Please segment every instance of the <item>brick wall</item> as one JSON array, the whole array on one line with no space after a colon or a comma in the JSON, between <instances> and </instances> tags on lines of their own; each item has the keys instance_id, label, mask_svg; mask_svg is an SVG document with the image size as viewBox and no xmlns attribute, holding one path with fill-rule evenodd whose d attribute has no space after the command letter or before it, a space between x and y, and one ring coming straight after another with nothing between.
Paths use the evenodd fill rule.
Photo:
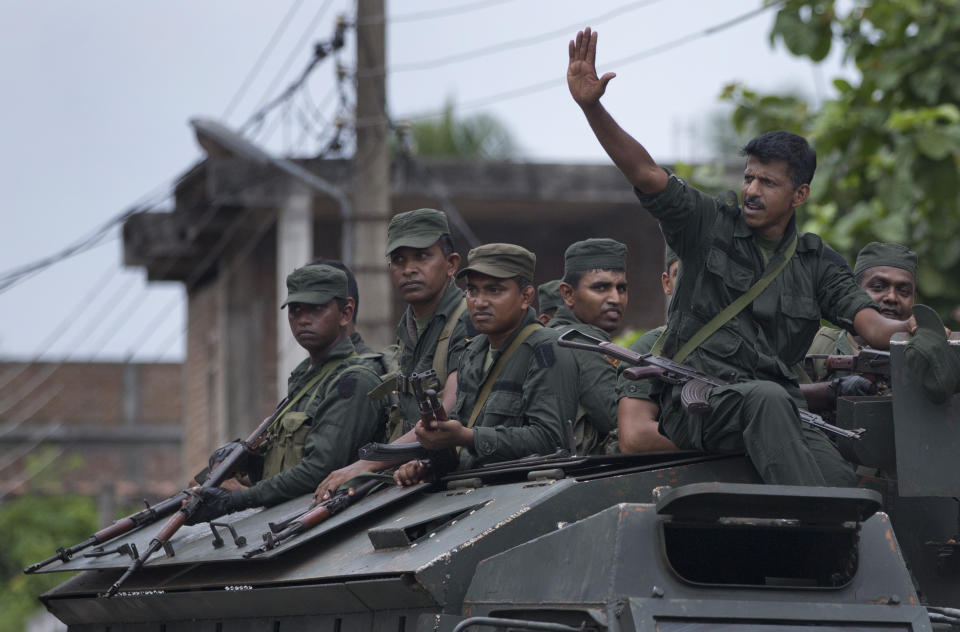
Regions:
<instances>
[{"instance_id":1,"label":"brick wall","mask_svg":"<svg viewBox=\"0 0 960 632\"><path fill-rule=\"evenodd\" d=\"M106 486L114 488L119 500L166 497L184 484L181 452L183 409L181 364L142 364L99 362L36 363L0 362L0 496L33 491L97 494Z\"/></svg>"}]
</instances>

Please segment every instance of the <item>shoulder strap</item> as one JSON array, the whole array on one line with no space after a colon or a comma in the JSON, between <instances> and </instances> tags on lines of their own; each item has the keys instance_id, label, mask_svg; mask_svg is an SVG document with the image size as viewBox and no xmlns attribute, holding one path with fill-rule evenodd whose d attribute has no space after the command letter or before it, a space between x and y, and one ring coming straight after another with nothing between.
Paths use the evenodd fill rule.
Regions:
<instances>
[{"instance_id":1,"label":"shoulder strap","mask_svg":"<svg viewBox=\"0 0 960 632\"><path fill-rule=\"evenodd\" d=\"M449 341L453 331L461 316L466 309L466 299L464 296L457 306L449 316L441 332L435 349L432 367L440 381L441 389L445 383L448 373L447 358L449 346Z\"/></svg>"},{"instance_id":2,"label":"shoulder strap","mask_svg":"<svg viewBox=\"0 0 960 632\"><path fill-rule=\"evenodd\" d=\"M366 372L373 376L375 376L378 382L383 378L375 373L376 372L363 364L358 363L345 367L337 376L338 378L342 378L347 374L353 372ZM325 396L328 395L334 385L338 383L338 380L332 380L325 386Z\"/></svg>"},{"instance_id":3,"label":"shoulder strap","mask_svg":"<svg viewBox=\"0 0 960 632\"><path fill-rule=\"evenodd\" d=\"M780 274L792 257L795 251L798 239L796 231L784 254L784 259L781 263L758 280L755 284L718 314L692 336L674 356L672 360L676 362L683 362L689 355L695 349L720 328L748 305Z\"/></svg>"},{"instance_id":4,"label":"shoulder strap","mask_svg":"<svg viewBox=\"0 0 960 632\"><path fill-rule=\"evenodd\" d=\"M299 390L295 396L290 399L281 411L276 417L277 421L295 404L315 386L328 377L341 362L351 357L355 357L357 353L353 353L343 358L334 358L327 361L321 368L317 374L312 378Z\"/></svg>"},{"instance_id":5,"label":"shoulder strap","mask_svg":"<svg viewBox=\"0 0 960 632\"><path fill-rule=\"evenodd\" d=\"M650 353L653 355L659 356L661 351L664 344L665 339L667 331L667 327L664 327L654 344L650 349Z\"/></svg>"},{"instance_id":6,"label":"shoulder strap","mask_svg":"<svg viewBox=\"0 0 960 632\"><path fill-rule=\"evenodd\" d=\"M467 424L467 428L472 428L476 421L486 401L499 374L512 356L520 346L534 331L543 327L539 322L527 324L499 358L485 381L472 410L470 417Z\"/></svg>"}]
</instances>

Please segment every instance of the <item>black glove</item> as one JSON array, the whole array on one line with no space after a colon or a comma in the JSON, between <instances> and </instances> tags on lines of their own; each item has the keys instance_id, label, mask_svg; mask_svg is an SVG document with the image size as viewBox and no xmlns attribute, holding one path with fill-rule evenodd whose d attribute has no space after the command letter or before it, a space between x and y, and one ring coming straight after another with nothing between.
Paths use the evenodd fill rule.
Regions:
<instances>
[{"instance_id":1,"label":"black glove","mask_svg":"<svg viewBox=\"0 0 960 632\"><path fill-rule=\"evenodd\" d=\"M835 407L837 397L846 396L864 396L876 394L877 390L875 384L869 380L858 375L851 375L836 378L832 380L828 389Z\"/></svg>"},{"instance_id":2,"label":"black glove","mask_svg":"<svg viewBox=\"0 0 960 632\"><path fill-rule=\"evenodd\" d=\"M211 521L223 515L245 508L240 499L240 492L227 490L222 488L202 488L197 493L200 497L201 503L193 514L186 520L185 524L190 525Z\"/></svg>"}]
</instances>

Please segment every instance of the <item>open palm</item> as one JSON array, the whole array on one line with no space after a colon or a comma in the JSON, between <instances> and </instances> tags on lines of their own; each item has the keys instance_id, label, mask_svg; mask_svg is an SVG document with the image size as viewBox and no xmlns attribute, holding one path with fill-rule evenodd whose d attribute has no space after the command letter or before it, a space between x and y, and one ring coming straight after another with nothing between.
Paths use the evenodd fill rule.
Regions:
<instances>
[{"instance_id":1,"label":"open palm","mask_svg":"<svg viewBox=\"0 0 960 632\"><path fill-rule=\"evenodd\" d=\"M599 78L596 71L595 60L598 35L588 27L584 31L578 32L575 40L569 41L569 62L567 74L568 87L575 101L582 106L594 104L602 97L610 80L615 77L615 73L607 73Z\"/></svg>"}]
</instances>

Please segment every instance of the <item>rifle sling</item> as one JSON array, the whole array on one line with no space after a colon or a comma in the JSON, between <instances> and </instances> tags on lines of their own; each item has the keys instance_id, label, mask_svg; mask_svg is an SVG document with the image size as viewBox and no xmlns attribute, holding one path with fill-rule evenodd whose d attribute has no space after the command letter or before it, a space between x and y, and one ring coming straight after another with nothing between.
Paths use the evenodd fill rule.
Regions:
<instances>
[{"instance_id":1,"label":"rifle sling","mask_svg":"<svg viewBox=\"0 0 960 632\"><path fill-rule=\"evenodd\" d=\"M792 240L785 251L783 261L764 275L742 295L714 317L691 337L672 358L676 362L682 362L701 344L721 327L729 321L746 307L754 301L784 269L794 254L798 239L797 233L794 232ZM658 355L662 345L661 340L665 337L661 335L651 352Z\"/></svg>"},{"instance_id":2,"label":"rifle sling","mask_svg":"<svg viewBox=\"0 0 960 632\"><path fill-rule=\"evenodd\" d=\"M490 394L498 376L509 360L524 341L536 330L544 326L538 322L526 325L498 359L484 383L475 403L468 421L466 427L472 429L486 401Z\"/></svg>"},{"instance_id":3,"label":"rifle sling","mask_svg":"<svg viewBox=\"0 0 960 632\"><path fill-rule=\"evenodd\" d=\"M359 355L354 352L345 357L332 358L323 365L317 374L306 383L276 416L274 422L271 426L275 425L283 416L283 415L315 386L329 376L339 364L348 359Z\"/></svg>"}]
</instances>

